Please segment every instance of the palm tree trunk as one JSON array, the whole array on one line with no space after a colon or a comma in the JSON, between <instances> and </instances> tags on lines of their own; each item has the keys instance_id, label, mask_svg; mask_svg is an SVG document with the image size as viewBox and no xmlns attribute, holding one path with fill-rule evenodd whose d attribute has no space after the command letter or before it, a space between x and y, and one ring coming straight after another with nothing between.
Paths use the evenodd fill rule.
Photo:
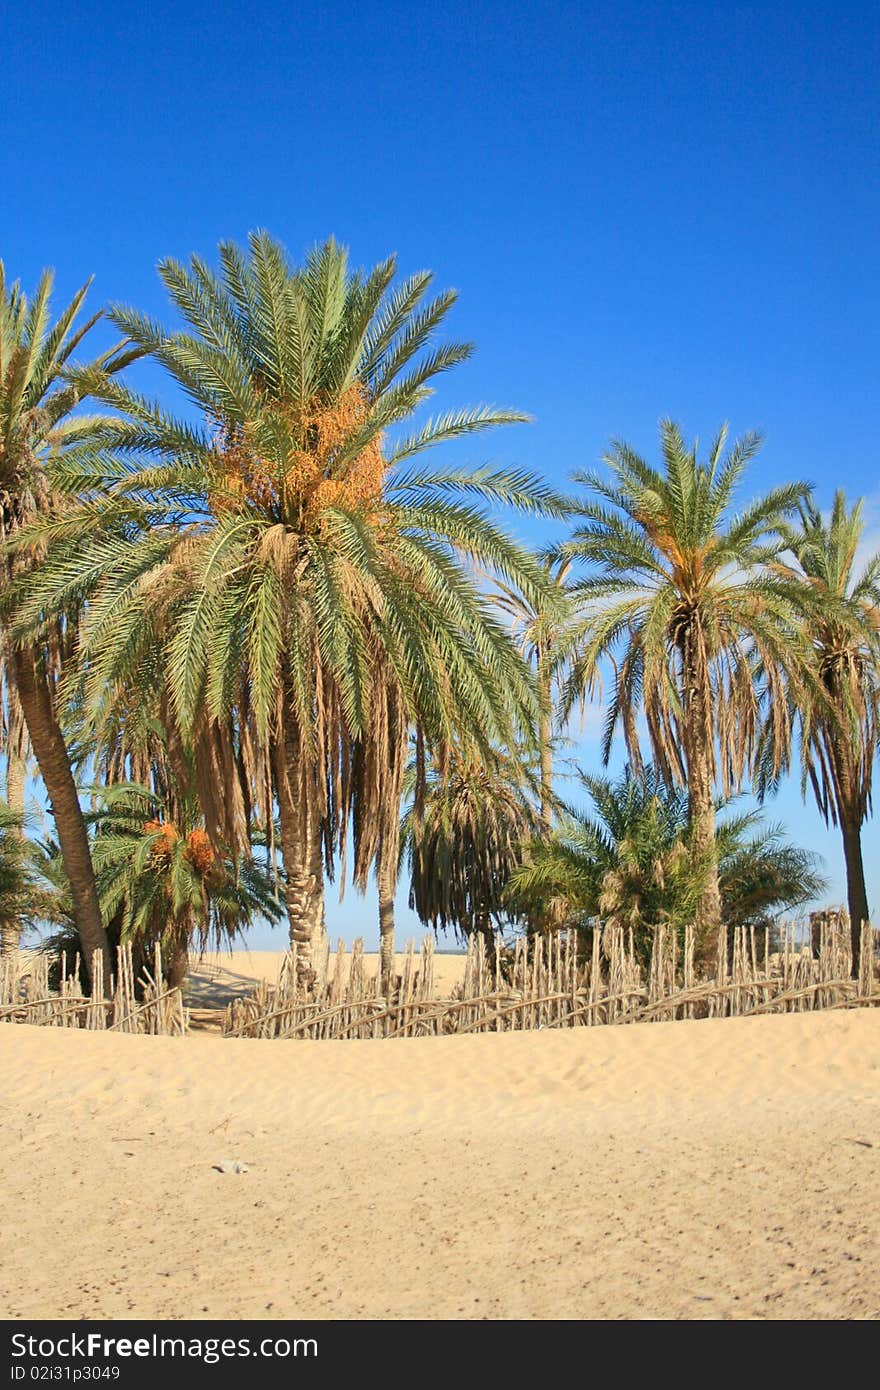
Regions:
<instances>
[{"instance_id":1,"label":"palm tree trunk","mask_svg":"<svg viewBox=\"0 0 880 1390\"><path fill-rule=\"evenodd\" d=\"M101 952L104 957L104 977L107 981L112 967L107 935L102 921L85 822L68 754L46 678L38 669L34 650L14 649L12 659L16 687L30 741L49 799L66 874L70 884L76 926L91 979L94 953Z\"/></svg>"},{"instance_id":2,"label":"palm tree trunk","mask_svg":"<svg viewBox=\"0 0 880 1390\"><path fill-rule=\"evenodd\" d=\"M861 829L864 807L860 793L859 773L851 749L842 737L835 737L835 730L828 740L838 823L841 829L844 852L851 940L851 973L853 978L858 978L860 965L862 924L870 921L861 844Z\"/></svg>"},{"instance_id":3,"label":"palm tree trunk","mask_svg":"<svg viewBox=\"0 0 880 1390\"><path fill-rule=\"evenodd\" d=\"M189 937L187 936L177 942L173 949L168 967L168 984L170 988L184 988L189 970Z\"/></svg>"},{"instance_id":4,"label":"palm tree trunk","mask_svg":"<svg viewBox=\"0 0 880 1390\"><path fill-rule=\"evenodd\" d=\"M7 763L6 778L6 800L10 810L23 817L25 800L26 764L25 750L26 738L21 707L14 689L11 685L7 690L8 724L6 744ZM0 956L7 957L17 956L21 937L21 921L16 917L9 917L0 922ZM24 829L23 824L11 831L20 841L24 842Z\"/></svg>"},{"instance_id":5,"label":"palm tree trunk","mask_svg":"<svg viewBox=\"0 0 880 1390\"><path fill-rule=\"evenodd\" d=\"M396 843L387 841L383 835L379 852L377 876L379 899L380 955L380 969L381 991L387 998L393 986L395 970L395 896L397 882L398 857Z\"/></svg>"},{"instance_id":6,"label":"palm tree trunk","mask_svg":"<svg viewBox=\"0 0 880 1390\"><path fill-rule=\"evenodd\" d=\"M858 979L860 964L862 924L870 921L861 844L859 817L841 818L841 824L846 870L848 907L851 937L852 977Z\"/></svg>"},{"instance_id":7,"label":"palm tree trunk","mask_svg":"<svg viewBox=\"0 0 880 1390\"><path fill-rule=\"evenodd\" d=\"M322 829L318 806L316 773L306 756L297 733L287 725L281 737L273 739L272 756L275 789L279 807L282 858L285 872L285 893L288 916L291 948L296 950L298 976L309 986L315 981L314 952L324 929L324 913Z\"/></svg>"},{"instance_id":8,"label":"palm tree trunk","mask_svg":"<svg viewBox=\"0 0 880 1390\"><path fill-rule=\"evenodd\" d=\"M15 918L2 918L0 922L0 959L5 958L12 959L18 957L21 933L19 920Z\"/></svg>"},{"instance_id":9,"label":"palm tree trunk","mask_svg":"<svg viewBox=\"0 0 880 1390\"><path fill-rule=\"evenodd\" d=\"M7 778L6 797L7 803L11 810L21 815L24 810L26 770L26 761L22 754L13 750L10 745L7 755ZM24 839L24 832L22 827L20 838Z\"/></svg>"},{"instance_id":10,"label":"palm tree trunk","mask_svg":"<svg viewBox=\"0 0 880 1390\"><path fill-rule=\"evenodd\" d=\"M695 674L686 676L684 720L684 750L687 773L691 841L695 862L705 868L705 882L697 904L694 922L697 952L704 962L714 960L721 924L721 901L716 849L715 801L713 779L711 696L707 681Z\"/></svg>"}]
</instances>

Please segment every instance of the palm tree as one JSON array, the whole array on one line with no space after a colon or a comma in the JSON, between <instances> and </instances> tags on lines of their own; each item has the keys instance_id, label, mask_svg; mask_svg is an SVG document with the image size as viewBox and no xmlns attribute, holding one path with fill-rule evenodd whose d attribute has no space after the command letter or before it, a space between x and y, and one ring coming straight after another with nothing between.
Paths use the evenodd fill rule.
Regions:
<instances>
[{"instance_id":1,"label":"palm tree","mask_svg":"<svg viewBox=\"0 0 880 1390\"><path fill-rule=\"evenodd\" d=\"M839 826L843 840L854 975L858 975L862 924L870 920L861 844L861 827L870 814L873 768L878 746L880 691L880 554L859 563L858 553L864 530L862 501L849 508L843 491L838 489L827 521L810 499L800 507L799 524L786 530L793 563L778 562L779 573L801 586L811 681L794 699L799 731L804 795L808 782L825 822ZM765 792L774 780L768 767L760 788Z\"/></svg>"},{"instance_id":2,"label":"palm tree","mask_svg":"<svg viewBox=\"0 0 880 1390\"><path fill-rule=\"evenodd\" d=\"M806 492L802 483L776 488L734 515L731 506L746 467L759 448L759 436L751 433L725 453L726 427L715 437L705 464L698 461L696 444L688 449L677 426L667 419L659 426L663 466L653 468L624 443L615 443L605 460L611 476L586 473L575 477L594 496L577 506L582 521L558 553L589 564L590 572L572 587L582 613L578 650L567 685L567 703L600 685L603 669L612 674L612 694L605 725L603 757L608 762L614 732L621 725L629 759L637 771L642 765L637 714L643 711L654 764L667 785L687 786L691 845L698 859L711 859L715 845L715 786L727 796L738 789L754 763L762 725L766 722L765 744L776 768L785 758L790 735L783 674L794 653L797 611L788 581L770 572L769 563L782 547L781 529ZM717 869L709 868L694 918L702 949L711 954L722 915Z\"/></svg>"},{"instance_id":3,"label":"palm tree","mask_svg":"<svg viewBox=\"0 0 880 1390\"><path fill-rule=\"evenodd\" d=\"M479 933L491 944L495 927L513 916L504 892L508 881L522 861L523 846L537 835L541 820L535 805L535 783L518 756L495 749L487 753L459 747L441 750L426 768L415 764L410 770L412 799L401 824L401 851L408 861L410 877L410 904L422 922L439 932L450 928L463 937Z\"/></svg>"},{"instance_id":4,"label":"palm tree","mask_svg":"<svg viewBox=\"0 0 880 1390\"><path fill-rule=\"evenodd\" d=\"M757 812L730 813L728 802L716 803L716 811L727 812L717 823L714 853L696 862L692 843L687 792L668 785L650 764L634 774L628 767L616 781L581 773L581 781L593 805L593 814L568 812L550 837L542 836L530 846L521 866L512 873L506 896L511 907L534 928L590 928L598 924L622 926L633 932L636 947L644 962L650 958L653 931L662 924L681 933L691 922L708 873L718 870L722 920L728 926L754 925L765 929L774 915L815 898L826 886L816 867L817 857L788 842L780 826L764 826Z\"/></svg>"},{"instance_id":5,"label":"palm tree","mask_svg":"<svg viewBox=\"0 0 880 1390\"><path fill-rule=\"evenodd\" d=\"M175 799L174 820L169 818L169 807L146 786L124 783L97 791L99 805L89 818L94 828L92 847L102 910L116 944L135 943L140 957L147 959L156 942L162 947L169 984L182 985L187 974L189 949L195 942L202 950L211 939L222 944L260 917L276 921L282 913L271 878L252 860L235 865L217 855L206 831L195 801Z\"/></svg>"},{"instance_id":6,"label":"palm tree","mask_svg":"<svg viewBox=\"0 0 880 1390\"><path fill-rule=\"evenodd\" d=\"M79 507L39 532L49 554L21 609L24 629L44 607L89 600L80 646L85 717L97 717L107 696L162 651L174 722L184 740L220 748L230 775L248 781L239 798L245 809L268 787L278 805L290 932L304 972L323 919L323 883L352 821L358 875L376 851L376 805L397 805L400 760L390 749L402 724L449 741L463 725L484 741L535 719L533 683L473 573L479 564L492 569L537 602L547 585L537 561L503 532L488 513L497 504L560 510L549 490L524 472L490 468L457 471L411 463L414 456L441 443L525 417L489 407L440 414L393 442L386 436L429 398L431 381L470 355L471 345L431 342L456 297L448 292L426 303L431 276L424 272L394 287L393 258L366 275L350 272L345 252L331 241L313 251L302 269L292 270L281 247L264 233L251 235L248 251L222 243L219 275L196 256L188 267L164 260L158 270L187 330L167 331L133 310L116 307L110 316L132 341L163 365L207 422L179 420L98 370L82 373L80 384L123 413L90 471L56 475L78 497ZM218 823L210 814L206 825L213 841L235 853L247 826ZM389 688L400 714L392 734L375 717ZM371 768L368 783L354 774L357 759ZM250 762L241 755L243 741L255 752Z\"/></svg>"},{"instance_id":7,"label":"palm tree","mask_svg":"<svg viewBox=\"0 0 880 1390\"><path fill-rule=\"evenodd\" d=\"M534 928L584 927L599 922L631 929L641 946L660 923L681 929L692 921L709 867L708 860L696 865L687 842L688 812L687 795L679 788L667 786L650 764L634 775L628 767L617 781L582 773L579 781L595 807L592 815L566 810L552 835L543 834L530 845L521 866L510 876L506 899Z\"/></svg>"},{"instance_id":8,"label":"palm tree","mask_svg":"<svg viewBox=\"0 0 880 1390\"><path fill-rule=\"evenodd\" d=\"M9 958L17 956L22 930L63 920L63 903L46 872L46 856L41 847L27 838L25 817L0 800L0 956Z\"/></svg>"},{"instance_id":9,"label":"palm tree","mask_svg":"<svg viewBox=\"0 0 880 1390\"><path fill-rule=\"evenodd\" d=\"M9 627L18 584L27 574L37 554L24 535L33 519L50 517L56 502L49 476L56 460L74 472L79 458L98 447L104 419L75 412L85 393L70 378L72 355L101 314L77 324L89 285L84 285L52 324L51 314L52 273L44 272L32 301L22 292L18 283L9 284L0 261L0 595L5 633L4 670L7 686L6 707L14 722L19 709L49 797L74 901L77 929L90 967L94 950L106 950L107 942L100 915L85 826L60 721L58 678L70 646L70 605L51 610L37 637L33 632L22 642L10 640ZM134 355L116 347L95 359L90 368L108 381ZM13 759L22 752L23 730L13 727ZM16 798L15 773L21 769L9 763Z\"/></svg>"},{"instance_id":10,"label":"palm tree","mask_svg":"<svg viewBox=\"0 0 880 1390\"><path fill-rule=\"evenodd\" d=\"M728 815L717 827L717 851L723 922L729 927L753 926L765 931L781 913L801 908L827 891L827 880L820 870L821 857L789 841L782 826L777 823L766 825L755 810Z\"/></svg>"}]
</instances>

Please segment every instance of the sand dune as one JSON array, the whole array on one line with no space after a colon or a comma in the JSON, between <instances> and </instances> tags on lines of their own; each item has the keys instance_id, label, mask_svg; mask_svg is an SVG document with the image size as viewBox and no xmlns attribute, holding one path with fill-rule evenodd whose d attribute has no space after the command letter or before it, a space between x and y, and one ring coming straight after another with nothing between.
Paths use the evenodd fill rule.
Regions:
<instances>
[{"instance_id":1,"label":"sand dune","mask_svg":"<svg viewBox=\"0 0 880 1390\"><path fill-rule=\"evenodd\" d=\"M309 1043L147 1038L0 1026L0 1112L3 1128L0 1312L5 1317L636 1318L866 1318L880 1315L880 1234L876 1199L880 1150L880 1011L857 1012L374 1043ZM220 1174L211 1166L226 1156L248 1162L247 1175Z\"/></svg>"}]
</instances>

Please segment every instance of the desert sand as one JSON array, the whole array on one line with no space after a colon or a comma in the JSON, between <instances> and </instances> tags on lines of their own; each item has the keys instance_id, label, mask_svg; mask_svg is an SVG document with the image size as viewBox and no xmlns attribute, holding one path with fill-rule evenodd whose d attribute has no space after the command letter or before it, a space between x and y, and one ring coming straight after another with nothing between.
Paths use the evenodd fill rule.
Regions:
<instances>
[{"instance_id":1,"label":"desert sand","mask_svg":"<svg viewBox=\"0 0 880 1390\"><path fill-rule=\"evenodd\" d=\"M196 1035L181 1040L0 1025L0 1117L3 1135L0 1310L2 1317L103 1318L868 1318L880 1315L880 1235L877 1198L880 1150L880 1011L865 1011L386 1042L244 1041ZM244 1160L250 1171L239 1175L214 1171L223 1158Z\"/></svg>"}]
</instances>

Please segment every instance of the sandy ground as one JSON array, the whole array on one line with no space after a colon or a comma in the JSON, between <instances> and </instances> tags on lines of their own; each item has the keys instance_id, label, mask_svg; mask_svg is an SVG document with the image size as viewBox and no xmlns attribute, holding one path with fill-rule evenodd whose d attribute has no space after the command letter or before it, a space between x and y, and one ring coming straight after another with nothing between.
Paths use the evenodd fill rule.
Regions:
<instances>
[{"instance_id":1,"label":"sandy ground","mask_svg":"<svg viewBox=\"0 0 880 1390\"><path fill-rule=\"evenodd\" d=\"M880 1316L880 1235L877 1200L880 1150L880 1010L539 1033L353 1043L146 1038L0 1025L0 1194L0 1315L7 1317L114 1318L863 1318ZM248 1174L220 1174L211 1166L224 1158L246 1160Z\"/></svg>"}]
</instances>

